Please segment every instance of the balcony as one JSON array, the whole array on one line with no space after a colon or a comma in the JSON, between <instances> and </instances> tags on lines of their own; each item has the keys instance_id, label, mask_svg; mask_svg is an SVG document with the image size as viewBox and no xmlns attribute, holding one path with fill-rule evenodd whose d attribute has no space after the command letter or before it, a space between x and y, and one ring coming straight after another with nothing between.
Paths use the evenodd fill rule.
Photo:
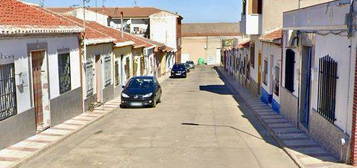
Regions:
<instances>
[{"instance_id":1,"label":"balcony","mask_svg":"<svg viewBox=\"0 0 357 168\"><path fill-rule=\"evenodd\" d=\"M260 14L251 14L247 15L242 15L241 20L241 22L240 29L243 34L250 35L257 35L261 34L262 26L262 15Z\"/></svg>"}]
</instances>

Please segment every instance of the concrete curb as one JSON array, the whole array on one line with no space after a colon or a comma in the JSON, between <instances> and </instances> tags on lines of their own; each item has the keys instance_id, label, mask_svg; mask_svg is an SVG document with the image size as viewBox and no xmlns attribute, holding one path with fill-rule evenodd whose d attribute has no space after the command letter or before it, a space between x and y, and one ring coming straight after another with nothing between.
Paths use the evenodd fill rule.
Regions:
<instances>
[{"instance_id":1,"label":"concrete curb","mask_svg":"<svg viewBox=\"0 0 357 168\"><path fill-rule=\"evenodd\" d=\"M228 84L229 84L230 89L234 90L234 91L239 97L247 106L253 113L256 119L260 120L259 121L269 133L273 139L277 142L279 146L293 161L299 168L305 168L305 167L295 155L291 152L289 150L285 145L280 138L278 138L276 134L274 132L262 119L256 111L251 108L248 104L248 103L239 93L239 92L234 86L231 82L229 78L222 69L223 68L218 67L216 68L224 79L225 80L224 82Z\"/></svg>"},{"instance_id":2,"label":"concrete curb","mask_svg":"<svg viewBox=\"0 0 357 168\"><path fill-rule=\"evenodd\" d=\"M23 159L17 163L10 167L13 168L18 168L22 166L24 164L28 162L33 158L40 155L40 154L44 153L49 150L55 147L62 142L69 138L73 135L86 128L93 124L99 120L103 118L107 115L114 112L116 110L114 109L109 112L105 113L79 128L80 129L75 130L72 132L66 135L60 139L50 144L49 144L43 148L38 151L35 152L31 155ZM87 112L85 113L89 114L92 112ZM102 104L101 108L103 106Z\"/></svg>"}]
</instances>

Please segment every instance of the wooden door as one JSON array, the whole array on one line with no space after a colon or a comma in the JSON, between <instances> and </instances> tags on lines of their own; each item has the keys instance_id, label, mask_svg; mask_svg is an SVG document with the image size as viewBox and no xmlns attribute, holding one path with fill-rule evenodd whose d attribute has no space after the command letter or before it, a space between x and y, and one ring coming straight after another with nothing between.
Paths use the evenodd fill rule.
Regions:
<instances>
[{"instance_id":1,"label":"wooden door","mask_svg":"<svg viewBox=\"0 0 357 168\"><path fill-rule=\"evenodd\" d=\"M32 52L32 62L33 82L34 102L34 103L36 119L36 124L38 129L42 127L44 122L43 117L43 102L42 97L43 99L43 94L42 89L43 91L42 84L41 75L43 62L44 60L44 52Z\"/></svg>"}]
</instances>

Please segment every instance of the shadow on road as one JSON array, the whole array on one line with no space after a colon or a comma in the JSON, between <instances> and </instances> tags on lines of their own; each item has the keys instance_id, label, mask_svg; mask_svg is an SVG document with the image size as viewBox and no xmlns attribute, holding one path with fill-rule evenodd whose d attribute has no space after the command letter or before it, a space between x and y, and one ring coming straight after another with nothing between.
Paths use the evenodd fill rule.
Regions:
<instances>
[{"instance_id":1,"label":"shadow on road","mask_svg":"<svg viewBox=\"0 0 357 168\"><path fill-rule=\"evenodd\" d=\"M227 88L225 85L204 85L206 86L201 86L199 87L200 91L205 91L214 93L222 95L231 95L231 93Z\"/></svg>"}]
</instances>

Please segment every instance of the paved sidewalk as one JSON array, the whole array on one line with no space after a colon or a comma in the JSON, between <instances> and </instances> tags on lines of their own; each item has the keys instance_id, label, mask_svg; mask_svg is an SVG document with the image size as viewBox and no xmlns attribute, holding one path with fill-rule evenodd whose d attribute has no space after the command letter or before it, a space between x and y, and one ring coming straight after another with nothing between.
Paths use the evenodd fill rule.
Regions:
<instances>
[{"instance_id":1,"label":"paved sidewalk","mask_svg":"<svg viewBox=\"0 0 357 168\"><path fill-rule=\"evenodd\" d=\"M18 143L1 150L0 151L0 168L15 168L20 166L27 161L36 156L48 150L64 140L70 136L76 133L98 120L102 118L107 114L113 111L120 106L120 96L105 103L101 106L96 108L91 112L86 112L69 120L68 120L63 123L50 128L40 133ZM169 78L168 73L157 79L160 83L164 81Z\"/></svg>"},{"instance_id":2,"label":"paved sidewalk","mask_svg":"<svg viewBox=\"0 0 357 168\"><path fill-rule=\"evenodd\" d=\"M286 119L283 116L276 113L267 105L260 101L258 97L252 95L248 90L244 88L227 73L221 68L217 68L220 75L224 79L226 84L228 84L249 107L254 114L258 119L267 129L271 133L273 137L290 157L301 167L308 168L352 167L348 165L339 163L337 159L324 149L304 132L298 129L294 126Z\"/></svg>"},{"instance_id":3,"label":"paved sidewalk","mask_svg":"<svg viewBox=\"0 0 357 168\"><path fill-rule=\"evenodd\" d=\"M49 149L62 141L71 135L79 131L88 126L92 123L98 120L108 113L113 111L120 106L120 96L110 101L99 107L95 108L93 112L87 112L80 115L64 122L65 123L60 124L48 129L41 133L33 136L25 140L1 150L0 151L0 168L10 168L19 167L23 163L33 157Z\"/></svg>"}]
</instances>

